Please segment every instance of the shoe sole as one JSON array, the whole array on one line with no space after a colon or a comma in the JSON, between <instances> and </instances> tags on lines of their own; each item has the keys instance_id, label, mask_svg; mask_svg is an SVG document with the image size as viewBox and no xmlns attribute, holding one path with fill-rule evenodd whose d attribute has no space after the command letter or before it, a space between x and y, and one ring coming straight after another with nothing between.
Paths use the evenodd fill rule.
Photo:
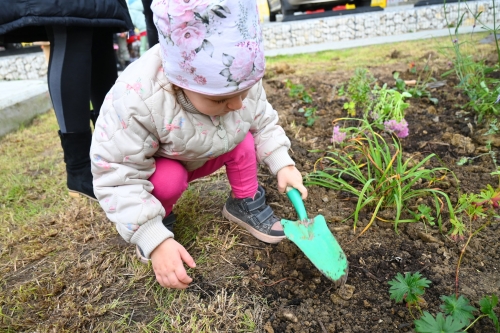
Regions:
<instances>
[{"instance_id":1,"label":"shoe sole","mask_svg":"<svg viewBox=\"0 0 500 333\"><path fill-rule=\"evenodd\" d=\"M267 243L274 244L278 243L287 237L285 235L281 236L271 236L263 233L255 229L248 224L234 216L230 213L227 210L225 205L222 212L224 217L230 221L235 223L249 232L250 232L251 235L260 240Z\"/></svg>"},{"instance_id":2,"label":"shoe sole","mask_svg":"<svg viewBox=\"0 0 500 333\"><path fill-rule=\"evenodd\" d=\"M148 259L143 256L142 255L139 250L139 248L140 247L136 246L136 256L137 256L139 261L144 264L149 264L150 260L151 259Z\"/></svg>"},{"instance_id":3,"label":"shoe sole","mask_svg":"<svg viewBox=\"0 0 500 333\"><path fill-rule=\"evenodd\" d=\"M73 198L78 198L82 197L82 196L92 200L93 201L97 202L98 201L97 199L85 194L84 193L71 190L69 190L69 196Z\"/></svg>"}]
</instances>

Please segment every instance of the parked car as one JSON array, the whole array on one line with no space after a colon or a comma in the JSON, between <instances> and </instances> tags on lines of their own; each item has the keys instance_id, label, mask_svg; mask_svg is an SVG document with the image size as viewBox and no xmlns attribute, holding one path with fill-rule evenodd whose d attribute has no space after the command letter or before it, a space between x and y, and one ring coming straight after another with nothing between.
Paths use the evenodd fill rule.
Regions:
<instances>
[{"instance_id":1,"label":"parked car","mask_svg":"<svg viewBox=\"0 0 500 333\"><path fill-rule=\"evenodd\" d=\"M356 0L268 0L269 9L270 13L270 20L275 22L277 14L288 15L293 15L295 11L313 9L311 10L317 9L322 6L325 7L330 6L341 5L347 3L356 3Z\"/></svg>"}]
</instances>

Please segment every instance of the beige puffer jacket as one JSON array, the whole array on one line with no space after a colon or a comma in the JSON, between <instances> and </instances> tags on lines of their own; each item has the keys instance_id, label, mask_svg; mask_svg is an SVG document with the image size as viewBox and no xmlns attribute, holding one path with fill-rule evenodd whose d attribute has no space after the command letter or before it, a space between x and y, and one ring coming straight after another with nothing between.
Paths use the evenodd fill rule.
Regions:
<instances>
[{"instance_id":1,"label":"beige puffer jacket","mask_svg":"<svg viewBox=\"0 0 500 333\"><path fill-rule=\"evenodd\" d=\"M182 107L177 101L169 83L162 70L158 44L128 67L122 74L106 97L96 124L90 153L94 178L94 192L109 219L116 224L118 232L126 241L139 245L147 258L161 242L174 235L161 224L166 211L152 193L153 186L148 180L155 170L155 156L162 156L181 161L189 171L198 168L210 158L216 157L235 148L250 131L254 136L258 161L265 163L274 175L283 167L295 164L287 153L291 143L279 125L277 113L268 102L261 82L252 87L241 110L233 112L221 117L210 117Z\"/></svg>"}]
</instances>

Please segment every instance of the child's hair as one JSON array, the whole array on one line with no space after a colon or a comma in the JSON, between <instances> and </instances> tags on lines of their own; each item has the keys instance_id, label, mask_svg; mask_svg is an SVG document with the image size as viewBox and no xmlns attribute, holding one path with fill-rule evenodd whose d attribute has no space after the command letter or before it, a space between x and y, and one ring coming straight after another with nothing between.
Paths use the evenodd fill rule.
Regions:
<instances>
[{"instance_id":1,"label":"child's hair","mask_svg":"<svg viewBox=\"0 0 500 333\"><path fill-rule=\"evenodd\" d=\"M223 95L228 94L251 87L263 77L265 66L262 35L256 0L199 0L195 1L173 0L154 0L151 7L153 12L154 21L158 31L164 72L169 81L179 87L209 95Z\"/></svg>"}]
</instances>

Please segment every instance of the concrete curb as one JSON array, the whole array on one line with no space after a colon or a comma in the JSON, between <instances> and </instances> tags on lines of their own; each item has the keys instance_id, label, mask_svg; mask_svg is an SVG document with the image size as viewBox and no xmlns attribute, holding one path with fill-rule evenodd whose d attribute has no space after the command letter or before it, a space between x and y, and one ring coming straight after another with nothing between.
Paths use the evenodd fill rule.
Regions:
<instances>
[{"instance_id":1,"label":"concrete curb","mask_svg":"<svg viewBox=\"0 0 500 333\"><path fill-rule=\"evenodd\" d=\"M48 91L48 86L46 81L42 80L23 80L19 81L0 81L0 137L18 129L22 125L28 124L35 116L45 113L51 109L52 105Z\"/></svg>"}]
</instances>

